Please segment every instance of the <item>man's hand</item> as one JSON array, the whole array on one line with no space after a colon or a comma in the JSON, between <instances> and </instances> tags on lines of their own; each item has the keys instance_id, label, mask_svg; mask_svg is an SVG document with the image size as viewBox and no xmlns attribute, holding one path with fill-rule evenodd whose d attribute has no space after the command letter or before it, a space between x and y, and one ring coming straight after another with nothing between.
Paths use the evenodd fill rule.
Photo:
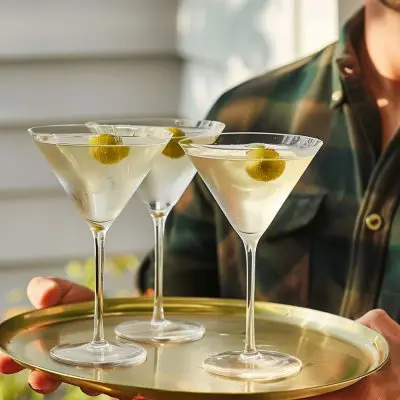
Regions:
<instances>
[{"instance_id":1,"label":"man's hand","mask_svg":"<svg viewBox=\"0 0 400 400\"><path fill-rule=\"evenodd\" d=\"M93 292L87 288L59 278L34 278L28 286L27 291L28 297L33 306L40 309L57 305L81 302L93 300L94 296ZM43 373L38 371L34 371L29 374L28 383L32 389L41 394L48 394L54 391L60 386L61 382L57 381ZM0 353L0 373L7 374L13 374L21 371L23 368L7 356ZM85 393L89 395L95 395L95 393Z\"/></svg>"},{"instance_id":2,"label":"man's hand","mask_svg":"<svg viewBox=\"0 0 400 400\"><path fill-rule=\"evenodd\" d=\"M344 390L315 398L315 400L400 400L400 325L393 321L383 310L372 310L357 321L380 333L386 338L389 343L391 350L391 358L388 364L380 371L352 386Z\"/></svg>"}]
</instances>

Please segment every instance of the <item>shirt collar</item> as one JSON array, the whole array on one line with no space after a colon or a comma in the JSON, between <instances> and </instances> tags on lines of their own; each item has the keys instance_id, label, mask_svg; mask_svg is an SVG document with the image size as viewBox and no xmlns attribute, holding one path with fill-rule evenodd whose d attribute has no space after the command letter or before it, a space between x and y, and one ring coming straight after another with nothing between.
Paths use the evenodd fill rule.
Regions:
<instances>
[{"instance_id":1,"label":"shirt collar","mask_svg":"<svg viewBox=\"0 0 400 400\"><path fill-rule=\"evenodd\" d=\"M335 108L340 106L346 101L345 96L344 84L347 79L356 79L361 77L360 66L356 50L364 34L364 18L365 12L363 6L358 12L345 23L340 33L339 39L337 43L332 61L332 93L330 107Z\"/></svg>"}]
</instances>

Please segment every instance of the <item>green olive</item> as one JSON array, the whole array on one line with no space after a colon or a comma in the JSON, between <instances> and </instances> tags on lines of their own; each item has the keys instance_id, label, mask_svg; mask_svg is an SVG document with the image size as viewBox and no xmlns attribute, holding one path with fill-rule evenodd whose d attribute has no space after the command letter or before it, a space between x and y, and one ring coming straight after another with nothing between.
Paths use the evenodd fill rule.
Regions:
<instances>
[{"instance_id":1,"label":"green olive","mask_svg":"<svg viewBox=\"0 0 400 400\"><path fill-rule=\"evenodd\" d=\"M254 145L254 150L248 151L247 156L249 160L255 160L253 161L249 161L246 166L246 171L249 176L253 179L257 181L263 182L267 182L275 180L279 178L283 173L285 169L286 165L286 161L281 159L279 154L276 150L264 148L259 145Z\"/></svg>"},{"instance_id":2,"label":"green olive","mask_svg":"<svg viewBox=\"0 0 400 400\"><path fill-rule=\"evenodd\" d=\"M179 145L179 141L185 138L185 134L181 129L174 127L170 128L166 129L171 132L173 135L166 147L164 149L162 153L165 156L173 159L177 159L182 157L185 153L181 146Z\"/></svg>"},{"instance_id":3,"label":"green olive","mask_svg":"<svg viewBox=\"0 0 400 400\"><path fill-rule=\"evenodd\" d=\"M98 135L94 135L89 137L89 143L91 146L89 151L92 157L99 162L103 164L114 164L122 160L128 156L130 148L126 146L120 146L124 143L120 137L109 134L100 134Z\"/></svg>"}]
</instances>

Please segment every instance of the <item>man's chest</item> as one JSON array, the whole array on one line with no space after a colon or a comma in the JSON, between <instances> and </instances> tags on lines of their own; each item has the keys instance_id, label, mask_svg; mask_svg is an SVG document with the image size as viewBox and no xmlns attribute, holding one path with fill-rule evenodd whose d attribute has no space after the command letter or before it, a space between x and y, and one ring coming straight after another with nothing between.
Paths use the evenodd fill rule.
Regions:
<instances>
[{"instance_id":1,"label":"man's chest","mask_svg":"<svg viewBox=\"0 0 400 400\"><path fill-rule=\"evenodd\" d=\"M390 184L390 174L396 175L397 165L394 148L381 160L374 160L371 148L360 135L349 116L342 112L326 121L325 128L329 129L328 140L320 154L313 162L274 220L260 242L257 257L257 295L258 299L301 305L338 313L346 309L343 304L349 299L356 313L369 304L379 302L389 311L391 299L400 293L400 233L391 228L399 222L397 201L400 197L400 186ZM216 209L219 263L222 296L243 297L245 288L245 264L243 247L240 240L220 211ZM391 282L391 289L386 289L387 282Z\"/></svg>"}]
</instances>

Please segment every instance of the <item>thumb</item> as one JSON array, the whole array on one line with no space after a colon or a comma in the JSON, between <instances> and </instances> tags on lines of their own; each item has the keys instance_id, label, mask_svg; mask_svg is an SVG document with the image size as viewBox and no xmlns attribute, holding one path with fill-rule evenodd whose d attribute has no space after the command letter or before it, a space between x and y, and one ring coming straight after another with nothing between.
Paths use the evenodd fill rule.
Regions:
<instances>
[{"instance_id":1,"label":"thumb","mask_svg":"<svg viewBox=\"0 0 400 400\"><path fill-rule=\"evenodd\" d=\"M399 324L392 319L390 317L384 310L377 309L370 311L359 319L356 321L374 330L379 332L388 338L398 338L400 334L400 328Z\"/></svg>"},{"instance_id":2,"label":"thumb","mask_svg":"<svg viewBox=\"0 0 400 400\"><path fill-rule=\"evenodd\" d=\"M27 288L27 294L30 301L35 308L45 308L61 304L64 304L80 302L92 300L94 296L93 292L88 288L60 278L51 278L37 277L32 279Z\"/></svg>"}]
</instances>

